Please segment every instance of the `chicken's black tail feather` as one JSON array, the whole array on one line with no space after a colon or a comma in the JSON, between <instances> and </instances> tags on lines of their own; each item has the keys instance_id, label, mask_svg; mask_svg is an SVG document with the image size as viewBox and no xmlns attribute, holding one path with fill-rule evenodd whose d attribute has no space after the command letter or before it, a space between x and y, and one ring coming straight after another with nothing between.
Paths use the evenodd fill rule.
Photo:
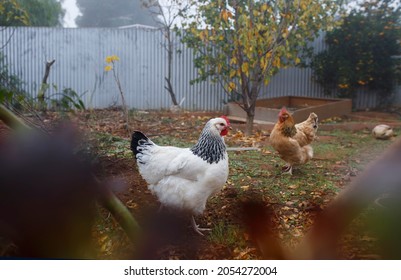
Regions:
<instances>
[{"instance_id":1,"label":"chicken's black tail feather","mask_svg":"<svg viewBox=\"0 0 401 280\"><path fill-rule=\"evenodd\" d=\"M139 131L134 131L133 135L132 133L131 144L131 149L135 157L138 153L141 153L141 149L138 150L138 147L145 145L151 145L153 144L146 135Z\"/></svg>"}]
</instances>

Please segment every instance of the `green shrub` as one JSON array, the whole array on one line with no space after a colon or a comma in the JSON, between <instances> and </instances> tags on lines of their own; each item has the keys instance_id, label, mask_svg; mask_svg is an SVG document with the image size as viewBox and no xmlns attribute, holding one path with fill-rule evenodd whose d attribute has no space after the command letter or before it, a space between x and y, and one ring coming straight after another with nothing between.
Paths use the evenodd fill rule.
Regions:
<instances>
[{"instance_id":1,"label":"green shrub","mask_svg":"<svg viewBox=\"0 0 401 280\"><path fill-rule=\"evenodd\" d=\"M399 73L400 61L394 57L401 55L401 46L399 40L401 36L401 9L399 5L394 5L397 0L370 0L351 10L348 16L344 17L342 25L327 34L325 39L329 48L313 57L311 65L317 82L322 85L326 93L336 92L341 97L353 98L358 88L366 88L378 93L383 106L388 104L397 81L400 77Z\"/></svg>"}]
</instances>

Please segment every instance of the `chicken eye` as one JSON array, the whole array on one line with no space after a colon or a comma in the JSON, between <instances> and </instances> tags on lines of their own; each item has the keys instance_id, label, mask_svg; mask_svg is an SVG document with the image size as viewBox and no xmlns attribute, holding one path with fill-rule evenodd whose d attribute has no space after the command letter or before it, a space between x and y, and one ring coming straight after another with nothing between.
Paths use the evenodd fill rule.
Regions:
<instances>
[{"instance_id":1,"label":"chicken eye","mask_svg":"<svg viewBox=\"0 0 401 280\"><path fill-rule=\"evenodd\" d=\"M225 124L223 123L218 124L221 126L225 126Z\"/></svg>"}]
</instances>

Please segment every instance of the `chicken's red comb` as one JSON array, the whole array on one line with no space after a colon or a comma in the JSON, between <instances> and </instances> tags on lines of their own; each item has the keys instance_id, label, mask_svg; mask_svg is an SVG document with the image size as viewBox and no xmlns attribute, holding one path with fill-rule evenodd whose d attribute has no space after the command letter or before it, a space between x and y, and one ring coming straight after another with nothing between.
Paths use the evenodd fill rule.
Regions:
<instances>
[{"instance_id":1,"label":"chicken's red comb","mask_svg":"<svg viewBox=\"0 0 401 280\"><path fill-rule=\"evenodd\" d=\"M227 116L223 115L220 117L223 118L225 121L226 119L227 125L230 125L230 122Z\"/></svg>"},{"instance_id":2,"label":"chicken's red comb","mask_svg":"<svg viewBox=\"0 0 401 280\"><path fill-rule=\"evenodd\" d=\"M279 116L283 115L284 113L288 113L288 112L285 106L283 106L279 113Z\"/></svg>"}]
</instances>

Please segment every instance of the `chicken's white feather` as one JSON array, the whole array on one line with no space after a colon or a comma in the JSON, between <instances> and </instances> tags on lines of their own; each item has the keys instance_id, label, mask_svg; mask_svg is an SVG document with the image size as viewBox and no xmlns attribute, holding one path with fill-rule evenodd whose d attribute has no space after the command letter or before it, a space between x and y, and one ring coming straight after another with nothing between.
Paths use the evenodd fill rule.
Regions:
<instances>
[{"instance_id":1,"label":"chicken's white feather","mask_svg":"<svg viewBox=\"0 0 401 280\"><path fill-rule=\"evenodd\" d=\"M222 129L226 129L229 125L225 119L219 118L215 118L208 122L202 132L198 142L193 148L181 148L169 146L160 146L154 143L141 133L141 135L134 133L131 147L136 155L139 171L148 184L148 188L156 195L161 203L166 206L189 211L193 214L200 214L204 211L206 204L208 198L223 187L228 177L228 157L223 139L220 134Z\"/></svg>"}]
</instances>

